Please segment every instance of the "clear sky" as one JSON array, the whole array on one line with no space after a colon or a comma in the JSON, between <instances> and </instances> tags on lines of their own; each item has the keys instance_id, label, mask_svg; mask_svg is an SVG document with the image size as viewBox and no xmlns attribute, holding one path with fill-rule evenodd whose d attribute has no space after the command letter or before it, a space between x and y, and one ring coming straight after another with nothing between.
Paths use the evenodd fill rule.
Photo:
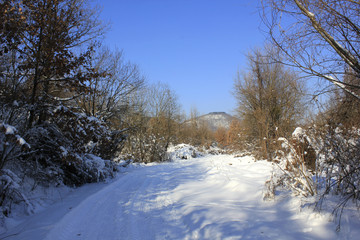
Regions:
<instances>
[{"instance_id":1,"label":"clear sky","mask_svg":"<svg viewBox=\"0 0 360 240\"><path fill-rule=\"evenodd\" d=\"M246 69L246 59L245 55L251 48L263 45L264 37L260 30L260 19L257 8L260 3L256 0L104 0L94 0L94 2L102 7L101 17L105 22L110 21L112 26L105 39L105 44L111 48L123 49L127 60L138 64L149 83L163 82L169 85L177 94L183 109L188 113L193 106L202 114L217 111L224 111L231 114L235 108L235 100L231 93L234 79L238 70Z\"/></svg>"}]
</instances>

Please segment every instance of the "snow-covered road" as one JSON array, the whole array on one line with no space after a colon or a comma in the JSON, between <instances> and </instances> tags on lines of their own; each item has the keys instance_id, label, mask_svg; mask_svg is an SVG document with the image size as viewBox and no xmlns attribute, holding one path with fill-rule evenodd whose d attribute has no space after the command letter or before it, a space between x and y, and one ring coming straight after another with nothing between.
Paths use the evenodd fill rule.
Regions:
<instances>
[{"instance_id":1,"label":"snow-covered road","mask_svg":"<svg viewBox=\"0 0 360 240\"><path fill-rule=\"evenodd\" d=\"M116 180L108 184L96 184L83 187L71 194L62 201L47 209L31 217L7 233L7 239L87 240L96 239L136 239L140 240L149 239L291 239L337 239L337 235L334 231L334 224L328 222L328 219L306 211L300 212L295 200L288 197L269 202L263 202L262 195L265 180L270 176L271 164L263 161L255 162L249 157L236 158L228 155L217 155L188 160L131 168L125 173L121 173Z\"/></svg>"}]
</instances>

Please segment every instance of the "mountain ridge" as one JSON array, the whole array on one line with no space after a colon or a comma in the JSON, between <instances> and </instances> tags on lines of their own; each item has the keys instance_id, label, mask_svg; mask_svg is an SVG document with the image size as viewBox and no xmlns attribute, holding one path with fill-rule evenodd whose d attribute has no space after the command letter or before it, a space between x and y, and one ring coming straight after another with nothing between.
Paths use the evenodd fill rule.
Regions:
<instances>
[{"instance_id":1,"label":"mountain ridge","mask_svg":"<svg viewBox=\"0 0 360 240\"><path fill-rule=\"evenodd\" d=\"M229 128L231 123L235 117L225 112L211 112L198 117L197 118L196 120L199 122L205 122L208 126L210 130L215 131L220 128L230 129Z\"/></svg>"}]
</instances>

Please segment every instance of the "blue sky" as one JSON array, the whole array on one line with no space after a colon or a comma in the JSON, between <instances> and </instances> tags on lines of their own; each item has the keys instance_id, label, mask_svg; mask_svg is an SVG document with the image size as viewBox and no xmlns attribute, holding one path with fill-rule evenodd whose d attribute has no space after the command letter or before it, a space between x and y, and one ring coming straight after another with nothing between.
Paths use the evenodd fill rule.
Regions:
<instances>
[{"instance_id":1,"label":"blue sky","mask_svg":"<svg viewBox=\"0 0 360 240\"><path fill-rule=\"evenodd\" d=\"M236 106L234 98L231 94L234 79L238 70L243 71L246 67L246 59L245 55L251 48L263 45L264 37L260 30L260 19L257 8L259 1L231 0L99 0L94 0L95 4L102 6L101 18L106 22L111 21L111 28L105 39L105 44L111 48L124 49L126 59L138 64L149 83L163 82L169 85L177 94L183 109L188 113L193 106L202 114L217 111L232 113Z\"/></svg>"}]
</instances>

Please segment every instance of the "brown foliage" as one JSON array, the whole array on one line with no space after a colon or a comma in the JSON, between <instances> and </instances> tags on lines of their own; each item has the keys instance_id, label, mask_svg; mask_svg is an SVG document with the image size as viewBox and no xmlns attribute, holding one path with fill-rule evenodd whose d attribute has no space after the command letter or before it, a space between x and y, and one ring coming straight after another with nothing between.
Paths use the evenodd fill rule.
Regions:
<instances>
[{"instance_id":1,"label":"brown foliage","mask_svg":"<svg viewBox=\"0 0 360 240\"><path fill-rule=\"evenodd\" d=\"M276 49L270 48L262 51L258 50L250 53L248 57L250 69L248 72L241 75L235 80L234 93L237 100L238 109L238 115L242 118L242 122L244 126L243 134L245 134L248 141L256 144L260 149L261 156L270 160L275 150L274 141L279 137L288 137L295 127L296 123L303 113L304 108L302 104L302 85L298 77L295 73L272 59L278 53Z\"/></svg>"},{"instance_id":2,"label":"brown foliage","mask_svg":"<svg viewBox=\"0 0 360 240\"><path fill-rule=\"evenodd\" d=\"M346 128L356 127L360 127L360 101L355 98L350 94L345 91L337 89L334 92L331 97L330 103L331 103L327 113L326 114L327 121L333 125L341 124ZM355 85L360 85L360 78L356 76L353 72L349 72L345 77L344 81L350 84ZM360 95L360 89L353 89L354 93Z\"/></svg>"},{"instance_id":3,"label":"brown foliage","mask_svg":"<svg viewBox=\"0 0 360 240\"><path fill-rule=\"evenodd\" d=\"M215 131L214 136L214 137L216 141L219 145L219 146L224 148L225 147L228 145L228 137L229 131L224 128L219 128Z\"/></svg>"},{"instance_id":4,"label":"brown foliage","mask_svg":"<svg viewBox=\"0 0 360 240\"><path fill-rule=\"evenodd\" d=\"M298 139L293 138L291 142L295 150L297 155L301 157L309 170L315 171L316 165L316 157L317 159L316 153L313 147L311 146L306 138Z\"/></svg>"}]
</instances>

